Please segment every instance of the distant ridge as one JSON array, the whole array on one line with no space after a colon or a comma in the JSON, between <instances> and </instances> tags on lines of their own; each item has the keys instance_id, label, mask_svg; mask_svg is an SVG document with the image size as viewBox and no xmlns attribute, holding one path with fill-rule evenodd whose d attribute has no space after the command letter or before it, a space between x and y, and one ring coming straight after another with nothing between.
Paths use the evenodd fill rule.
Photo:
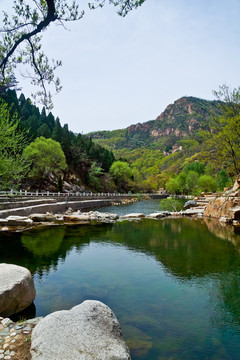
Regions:
<instances>
[{"instance_id":1,"label":"distant ridge","mask_svg":"<svg viewBox=\"0 0 240 360\"><path fill-rule=\"evenodd\" d=\"M109 131L98 131L89 133L92 139L99 143L99 144L112 150L117 150L126 148L130 150L138 148L154 148L167 153L174 151L179 147L177 144L180 139L186 139L194 137L198 130L206 128L208 125L209 120L213 114L219 114L219 101L211 101L189 96L189 97L184 96L177 100L173 104L169 104L166 108L156 119L131 125L124 129Z\"/></svg>"}]
</instances>

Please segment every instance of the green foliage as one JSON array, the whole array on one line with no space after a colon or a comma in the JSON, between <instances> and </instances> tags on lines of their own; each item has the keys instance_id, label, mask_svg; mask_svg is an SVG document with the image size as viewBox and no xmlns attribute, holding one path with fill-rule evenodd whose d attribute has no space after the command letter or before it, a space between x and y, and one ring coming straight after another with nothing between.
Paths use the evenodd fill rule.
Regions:
<instances>
[{"instance_id":1,"label":"green foliage","mask_svg":"<svg viewBox=\"0 0 240 360\"><path fill-rule=\"evenodd\" d=\"M198 185L197 184L199 176L199 174L195 171L188 171L187 174L185 181L185 192L188 194L196 194L198 189Z\"/></svg>"},{"instance_id":2,"label":"green foliage","mask_svg":"<svg viewBox=\"0 0 240 360\"><path fill-rule=\"evenodd\" d=\"M201 191L206 192L215 192L217 189L217 185L216 180L212 177L208 175L201 175L198 180L198 185L201 190Z\"/></svg>"},{"instance_id":3,"label":"green foliage","mask_svg":"<svg viewBox=\"0 0 240 360\"><path fill-rule=\"evenodd\" d=\"M217 177L217 185L218 189L222 191L225 187L230 186L231 186L231 180L228 176L225 170L223 169L219 171Z\"/></svg>"},{"instance_id":4,"label":"green foliage","mask_svg":"<svg viewBox=\"0 0 240 360\"><path fill-rule=\"evenodd\" d=\"M185 172L192 171L193 171L199 174L199 175L204 174L205 169L205 165L202 162L196 161L195 162L189 163L184 169Z\"/></svg>"},{"instance_id":5,"label":"green foliage","mask_svg":"<svg viewBox=\"0 0 240 360\"><path fill-rule=\"evenodd\" d=\"M196 140L194 139L183 139L178 142L180 146L181 145L184 148L182 149L187 149L198 146L199 144L200 143Z\"/></svg>"},{"instance_id":6,"label":"green foliage","mask_svg":"<svg viewBox=\"0 0 240 360\"><path fill-rule=\"evenodd\" d=\"M29 177L35 179L43 180L48 178L51 173L56 174L66 169L67 165L66 163L64 154L59 143L51 139L46 139L43 137L39 137L41 138L36 138L34 142L33 142L24 149L23 154L24 158L31 163L29 174Z\"/></svg>"},{"instance_id":7,"label":"green foliage","mask_svg":"<svg viewBox=\"0 0 240 360\"><path fill-rule=\"evenodd\" d=\"M170 198L165 198L167 199L162 199L160 202L160 209L163 211L174 211L176 212L182 210L183 206L182 205L182 201L178 199Z\"/></svg>"},{"instance_id":8,"label":"green foliage","mask_svg":"<svg viewBox=\"0 0 240 360\"><path fill-rule=\"evenodd\" d=\"M99 177L103 175L104 171L103 170L97 163L93 162L91 166L91 168L89 172L89 184L92 188L97 190L98 191L102 189L102 188Z\"/></svg>"},{"instance_id":9,"label":"green foliage","mask_svg":"<svg viewBox=\"0 0 240 360\"><path fill-rule=\"evenodd\" d=\"M51 138L59 142L65 155L69 171L75 173L82 183L89 182L89 173L92 163L97 163L104 170L105 176L115 159L113 153L92 141L90 137L79 134L77 136L70 131L67 124L62 127L58 116L56 120L51 112L47 115L44 107L41 112L36 106L32 105L30 100L25 98L25 97L22 93L18 99L16 92L9 89L4 96L4 99L11 105L10 112L10 117L15 116L14 113L18 114L19 118L18 126L18 130L26 132L26 138L29 143L33 141L38 137L42 136L46 138Z\"/></svg>"},{"instance_id":10,"label":"green foliage","mask_svg":"<svg viewBox=\"0 0 240 360\"><path fill-rule=\"evenodd\" d=\"M178 179L178 178L174 177L176 178L171 178L166 184L166 189L169 193L174 194L179 194L180 192L180 185Z\"/></svg>"},{"instance_id":11,"label":"green foliage","mask_svg":"<svg viewBox=\"0 0 240 360\"><path fill-rule=\"evenodd\" d=\"M132 177L133 176L133 172L128 163L120 161L115 161L112 165L110 169L110 173L112 176L119 189L126 189L128 185L129 181Z\"/></svg>"},{"instance_id":12,"label":"green foliage","mask_svg":"<svg viewBox=\"0 0 240 360\"><path fill-rule=\"evenodd\" d=\"M63 192L63 190L62 177L59 173L57 182L57 186L56 190L59 192Z\"/></svg>"},{"instance_id":13,"label":"green foliage","mask_svg":"<svg viewBox=\"0 0 240 360\"><path fill-rule=\"evenodd\" d=\"M28 162L23 158L22 154L22 150L26 142L26 136L18 129L19 125L19 121L15 113L11 118L8 105L2 101L0 103L0 189L2 190L11 188L16 189L19 185L22 179L25 175L28 167Z\"/></svg>"},{"instance_id":14,"label":"green foliage","mask_svg":"<svg viewBox=\"0 0 240 360\"><path fill-rule=\"evenodd\" d=\"M190 163L175 177L171 178L166 184L166 190L173 194L191 194L193 195L201 193L202 191L209 192L214 192L217 188L217 184L215 179L211 176L207 175L203 175L202 173L205 167L203 163L197 162ZM196 171L191 170L195 169Z\"/></svg>"},{"instance_id":15,"label":"green foliage","mask_svg":"<svg viewBox=\"0 0 240 360\"><path fill-rule=\"evenodd\" d=\"M220 168L224 167L231 176L236 175L240 172L240 88L234 89L232 92L225 84L219 88L219 91L215 91L214 93L219 100L223 100L219 104L221 111L221 115L213 117L209 124L209 131L205 132L207 156L208 161L214 163L216 167Z\"/></svg>"}]
</instances>

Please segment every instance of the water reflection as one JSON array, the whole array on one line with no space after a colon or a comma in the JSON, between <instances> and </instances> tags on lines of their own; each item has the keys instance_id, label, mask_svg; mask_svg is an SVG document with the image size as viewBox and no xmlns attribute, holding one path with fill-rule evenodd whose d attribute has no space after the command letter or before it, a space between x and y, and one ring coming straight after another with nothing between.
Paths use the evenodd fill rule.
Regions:
<instances>
[{"instance_id":1,"label":"water reflection","mask_svg":"<svg viewBox=\"0 0 240 360\"><path fill-rule=\"evenodd\" d=\"M0 261L13 263L28 267L34 275L37 288L37 297L36 301L37 315L43 315L62 308L69 308L86 299L97 299L106 303L116 312L131 350L133 360L188 359L238 359L240 348L240 258L239 253L240 235L231 227L225 227L201 220L185 219L165 219L161 221L146 219L140 222L119 222L114 224L49 227L14 235L0 233Z\"/></svg>"}]
</instances>

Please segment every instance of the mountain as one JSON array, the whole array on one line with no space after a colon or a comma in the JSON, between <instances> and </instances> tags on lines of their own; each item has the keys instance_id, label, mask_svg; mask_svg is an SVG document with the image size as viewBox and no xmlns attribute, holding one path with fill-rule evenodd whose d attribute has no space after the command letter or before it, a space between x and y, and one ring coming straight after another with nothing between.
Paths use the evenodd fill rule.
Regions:
<instances>
[{"instance_id":1,"label":"mountain","mask_svg":"<svg viewBox=\"0 0 240 360\"><path fill-rule=\"evenodd\" d=\"M220 102L216 101L210 101L192 97L182 97L166 107L166 108L156 119L130 126L125 129L110 131L100 131L87 134L94 140L102 146L104 146L112 150L126 149L133 150L137 148L145 148L161 150L165 155L182 149L179 140L188 140L196 138L198 130L207 128L209 120L212 115L217 115L220 111L218 106Z\"/></svg>"}]
</instances>

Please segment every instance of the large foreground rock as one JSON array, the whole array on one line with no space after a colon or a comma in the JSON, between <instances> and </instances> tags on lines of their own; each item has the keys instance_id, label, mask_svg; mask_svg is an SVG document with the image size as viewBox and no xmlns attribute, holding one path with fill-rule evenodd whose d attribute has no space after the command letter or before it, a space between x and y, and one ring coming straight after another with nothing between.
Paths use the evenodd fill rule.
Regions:
<instances>
[{"instance_id":1,"label":"large foreground rock","mask_svg":"<svg viewBox=\"0 0 240 360\"><path fill-rule=\"evenodd\" d=\"M129 351L122 337L120 326L117 319L109 307L98 301L88 300L68 311L60 311L52 313L39 322L33 331L32 336L32 341L31 350L32 360L130 360Z\"/></svg>"},{"instance_id":2,"label":"large foreground rock","mask_svg":"<svg viewBox=\"0 0 240 360\"><path fill-rule=\"evenodd\" d=\"M2 263L0 265L0 316L6 317L21 311L31 305L35 297L36 293L33 281L32 276L29 270L23 267L15 265Z\"/></svg>"}]
</instances>

